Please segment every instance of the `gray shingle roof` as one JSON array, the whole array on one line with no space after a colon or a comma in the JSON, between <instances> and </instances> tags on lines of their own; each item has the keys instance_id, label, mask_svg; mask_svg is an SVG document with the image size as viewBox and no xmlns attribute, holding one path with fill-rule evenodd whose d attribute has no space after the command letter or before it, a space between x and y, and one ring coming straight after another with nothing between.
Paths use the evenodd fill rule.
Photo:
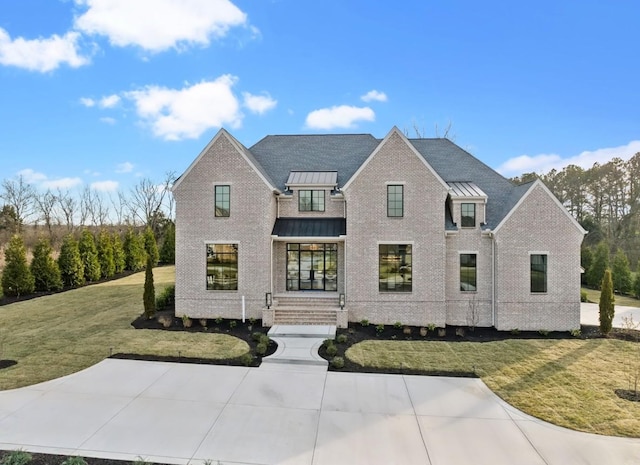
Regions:
<instances>
[{"instance_id":1,"label":"gray shingle roof","mask_svg":"<svg viewBox=\"0 0 640 465\"><path fill-rule=\"evenodd\" d=\"M337 181L339 187L343 186L355 173L381 141L368 134L339 134L337 135L278 135L265 137L249 149L262 172L275 183L275 187L284 190L290 171L337 171ZM482 162L449 140L437 138L438 139L409 139L410 142L444 181L450 183L461 182L472 183L487 195L487 224L483 227L492 229L496 227L527 190L523 187L515 185Z\"/></svg>"}]
</instances>

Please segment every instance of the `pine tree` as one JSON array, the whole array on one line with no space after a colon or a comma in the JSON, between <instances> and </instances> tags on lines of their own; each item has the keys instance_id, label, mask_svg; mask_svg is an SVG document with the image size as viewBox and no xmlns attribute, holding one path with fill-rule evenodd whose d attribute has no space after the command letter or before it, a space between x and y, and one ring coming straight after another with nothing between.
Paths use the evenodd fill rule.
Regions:
<instances>
[{"instance_id":1,"label":"pine tree","mask_svg":"<svg viewBox=\"0 0 640 465\"><path fill-rule=\"evenodd\" d=\"M175 226L173 222L169 222L166 228L165 233L164 240L160 252L160 262L164 264L175 264Z\"/></svg>"},{"instance_id":2,"label":"pine tree","mask_svg":"<svg viewBox=\"0 0 640 465\"><path fill-rule=\"evenodd\" d=\"M596 249L594 257L588 272L587 281L592 288L599 289L600 288L605 271L609 266L609 250L607 246L604 242L600 242Z\"/></svg>"},{"instance_id":3,"label":"pine tree","mask_svg":"<svg viewBox=\"0 0 640 465\"><path fill-rule=\"evenodd\" d=\"M85 283L83 263L81 259L78 247L78 243L75 239L72 234L69 234L64 237L59 257L58 258L58 264L64 286L73 288L76 287L81 286Z\"/></svg>"},{"instance_id":4,"label":"pine tree","mask_svg":"<svg viewBox=\"0 0 640 465\"><path fill-rule=\"evenodd\" d=\"M101 230L98 236L97 244L96 244L98 260L100 265L101 277L104 278L111 278L115 273L115 268L113 244L111 239L111 235L105 230Z\"/></svg>"},{"instance_id":5,"label":"pine tree","mask_svg":"<svg viewBox=\"0 0 640 465\"><path fill-rule=\"evenodd\" d=\"M33 293L35 284L33 276L27 263L26 254L26 249L22 237L16 234L10 240L5 249L5 266L3 271L1 283L4 295L9 296L18 296Z\"/></svg>"},{"instance_id":6,"label":"pine tree","mask_svg":"<svg viewBox=\"0 0 640 465\"><path fill-rule=\"evenodd\" d=\"M115 231L111 237L113 252L113 256L115 271L116 274L122 273L125 269L126 265L124 249L123 248L123 244L118 233Z\"/></svg>"},{"instance_id":7,"label":"pine tree","mask_svg":"<svg viewBox=\"0 0 640 465\"><path fill-rule=\"evenodd\" d=\"M613 259L612 266L612 277L614 290L622 294L627 294L630 292L632 285L632 277L628 259L622 249L619 249Z\"/></svg>"},{"instance_id":8,"label":"pine tree","mask_svg":"<svg viewBox=\"0 0 640 465\"><path fill-rule=\"evenodd\" d=\"M100 263L99 263L97 250L93 234L89 230L85 229L82 232L80 240L78 245L81 259L83 263L85 279L90 282L100 280L101 270Z\"/></svg>"},{"instance_id":9,"label":"pine tree","mask_svg":"<svg viewBox=\"0 0 640 465\"><path fill-rule=\"evenodd\" d=\"M145 275L144 291L143 295L144 316L149 319L155 315L155 293L153 273L153 266L152 259L150 255L147 256Z\"/></svg>"},{"instance_id":10,"label":"pine tree","mask_svg":"<svg viewBox=\"0 0 640 465\"><path fill-rule=\"evenodd\" d=\"M584 246L581 249L581 266L584 270L581 276L581 284L587 284L587 275L593 261L593 252L590 247Z\"/></svg>"},{"instance_id":11,"label":"pine tree","mask_svg":"<svg viewBox=\"0 0 640 465\"><path fill-rule=\"evenodd\" d=\"M144 241L144 246L147 256L151 257L151 259L153 266L157 266L159 259L159 254L156 240L155 236L151 227L147 226L144 233L143 237Z\"/></svg>"},{"instance_id":12,"label":"pine tree","mask_svg":"<svg viewBox=\"0 0 640 465\"><path fill-rule=\"evenodd\" d=\"M144 247L144 242L142 236L136 233L130 228L125 235L123 246L125 257L125 269L132 271L140 271L144 266L146 258L146 253Z\"/></svg>"},{"instance_id":13,"label":"pine tree","mask_svg":"<svg viewBox=\"0 0 640 465\"><path fill-rule=\"evenodd\" d=\"M638 260L636 273L635 278L633 284L633 289L632 293L636 298L640 299L640 260Z\"/></svg>"},{"instance_id":14,"label":"pine tree","mask_svg":"<svg viewBox=\"0 0 640 465\"><path fill-rule=\"evenodd\" d=\"M36 291L46 292L59 290L62 289L62 280L59 266L52 256L52 248L47 238L41 238L36 245L34 250L33 257L30 268L34 278L35 286Z\"/></svg>"},{"instance_id":15,"label":"pine tree","mask_svg":"<svg viewBox=\"0 0 640 465\"><path fill-rule=\"evenodd\" d=\"M599 304L599 310L600 330L602 334L608 334L612 328L612 323L614 315L615 299L613 291L613 286L611 270L608 267L605 271L601 286L601 292Z\"/></svg>"}]
</instances>

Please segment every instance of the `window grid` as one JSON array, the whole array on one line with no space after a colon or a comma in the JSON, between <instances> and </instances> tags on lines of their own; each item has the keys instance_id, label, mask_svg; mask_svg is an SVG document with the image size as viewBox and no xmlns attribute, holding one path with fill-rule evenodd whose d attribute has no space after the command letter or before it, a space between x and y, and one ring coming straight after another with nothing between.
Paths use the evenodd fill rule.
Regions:
<instances>
[{"instance_id":1,"label":"window grid","mask_svg":"<svg viewBox=\"0 0 640 465\"><path fill-rule=\"evenodd\" d=\"M215 185L215 217L230 217L230 185Z\"/></svg>"},{"instance_id":2,"label":"window grid","mask_svg":"<svg viewBox=\"0 0 640 465\"><path fill-rule=\"evenodd\" d=\"M299 211L325 211L325 190L300 190L298 194L299 200Z\"/></svg>"},{"instance_id":3,"label":"window grid","mask_svg":"<svg viewBox=\"0 0 640 465\"><path fill-rule=\"evenodd\" d=\"M403 185L387 185L387 217L403 217Z\"/></svg>"},{"instance_id":4,"label":"window grid","mask_svg":"<svg viewBox=\"0 0 640 465\"><path fill-rule=\"evenodd\" d=\"M476 205L472 203L461 203L461 227L476 227Z\"/></svg>"}]
</instances>

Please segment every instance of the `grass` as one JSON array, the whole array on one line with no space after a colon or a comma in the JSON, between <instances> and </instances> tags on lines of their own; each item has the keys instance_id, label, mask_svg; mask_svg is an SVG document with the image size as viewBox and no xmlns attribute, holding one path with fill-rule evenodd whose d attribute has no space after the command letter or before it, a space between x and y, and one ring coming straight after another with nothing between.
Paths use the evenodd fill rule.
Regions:
<instances>
[{"instance_id":1,"label":"grass","mask_svg":"<svg viewBox=\"0 0 640 465\"><path fill-rule=\"evenodd\" d=\"M177 331L135 330L129 324L143 312L142 300L144 277L144 272L116 280L0 307L0 344L3 349L0 358L16 360L16 365L0 370L0 389L10 389L33 384L67 375L88 367L117 352L156 355L181 355L186 357L231 358L248 352L249 348L246 342L228 335L205 333L189 333ZM153 269L157 295L165 286L174 283L175 267L160 267Z\"/></svg>"},{"instance_id":2,"label":"grass","mask_svg":"<svg viewBox=\"0 0 640 465\"><path fill-rule=\"evenodd\" d=\"M615 303L616 305L632 307L640 307L640 300L630 296L626 295L621 295L615 294ZM598 303L600 298L600 291L584 287L582 287L581 290L587 293L588 301L594 303Z\"/></svg>"},{"instance_id":3,"label":"grass","mask_svg":"<svg viewBox=\"0 0 640 465\"><path fill-rule=\"evenodd\" d=\"M475 371L491 390L507 402L529 414L555 424L577 430L606 435L640 437L640 402L632 402L621 399L614 393L614 389L629 389L627 369L631 360L637 364L640 359L640 343L609 339L524 340L512 339L507 341L485 342L398 341L364 341L349 348L345 354L350 360L365 366L384 368L401 367L412 369L470 372Z\"/></svg>"}]
</instances>

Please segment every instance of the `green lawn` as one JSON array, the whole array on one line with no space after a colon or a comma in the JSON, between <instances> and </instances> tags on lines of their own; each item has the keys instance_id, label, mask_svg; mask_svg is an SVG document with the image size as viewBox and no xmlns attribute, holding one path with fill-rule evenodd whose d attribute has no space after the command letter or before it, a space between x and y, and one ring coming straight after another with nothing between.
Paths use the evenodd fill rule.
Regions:
<instances>
[{"instance_id":1,"label":"green lawn","mask_svg":"<svg viewBox=\"0 0 640 465\"><path fill-rule=\"evenodd\" d=\"M110 351L117 352L159 355L177 355L212 358L227 358L241 355L250 349L245 342L232 336L207 333L190 333L175 331L136 330L129 324L143 311L142 300L144 277L144 272L117 280L0 307L0 340L3 350L0 358L16 360L18 365L0 370L0 389L11 389L52 379L75 372L90 366L109 356ZM164 287L174 282L175 267L161 267L153 269L157 294Z\"/></svg>"},{"instance_id":2,"label":"green lawn","mask_svg":"<svg viewBox=\"0 0 640 465\"><path fill-rule=\"evenodd\" d=\"M611 339L513 340L492 342L392 341L367 341L356 344L347 350L346 355L349 359L362 365L381 368L402 367L413 369L476 372L490 389L510 404L531 415L568 428L600 434L621 436L640 437L640 402L623 401L614 393L614 389L628 389L628 368L630 363L640 364L640 344Z\"/></svg>"},{"instance_id":3,"label":"green lawn","mask_svg":"<svg viewBox=\"0 0 640 465\"><path fill-rule=\"evenodd\" d=\"M615 294L615 301L616 305L634 307L640 307L640 300L630 296L624 295L619 295ZM583 287L581 290L587 293L588 300L589 302L598 303L600 298L600 292L601 291Z\"/></svg>"}]
</instances>

